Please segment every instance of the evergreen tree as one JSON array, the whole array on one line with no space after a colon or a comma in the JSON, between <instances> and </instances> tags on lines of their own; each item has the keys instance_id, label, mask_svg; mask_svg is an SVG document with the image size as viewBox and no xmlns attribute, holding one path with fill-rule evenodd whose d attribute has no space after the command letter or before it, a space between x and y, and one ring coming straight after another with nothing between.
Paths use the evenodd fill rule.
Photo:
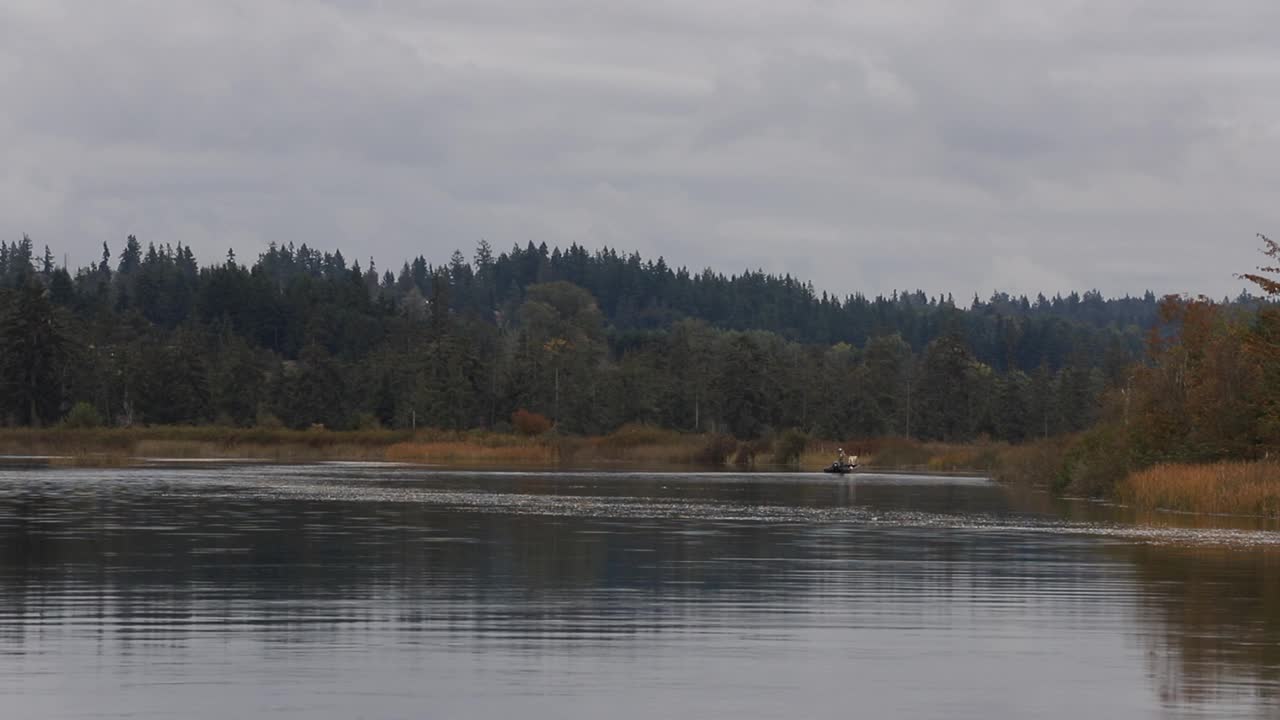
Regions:
<instances>
[{"instance_id":1,"label":"evergreen tree","mask_svg":"<svg viewBox=\"0 0 1280 720\"><path fill-rule=\"evenodd\" d=\"M38 426L50 424L61 416L74 350L74 343L66 322L48 298L45 289L29 279L9 299L0 316L0 339L4 348L0 352L0 400L9 414L20 424Z\"/></svg>"},{"instance_id":2,"label":"evergreen tree","mask_svg":"<svg viewBox=\"0 0 1280 720\"><path fill-rule=\"evenodd\" d=\"M117 272L124 275L130 275L137 271L141 264L142 260L142 251L140 243L134 235L127 236L126 245L120 256ZM106 250L106 246L104 242L104 251Z\"/></svg>"},{"instance_id":3,"label":"evergreen tree","mask_svg":"<svg viewBox=\"0 0 1280 720\"><path fill-rule=\"evenodd\" d=\"M938 338L929 344L924 354L918 395L920 408L916 434L921 438L947 441L967 439L970 434L971 372L975 361L960 337L953 334Z\"/></svg>"},{"instance_id":4,"label":"evergreen tree","mask_svg":"<svg viewBox=\"0 0 1280 720\"><path fill-rule=\"evenodd\" d=\"M110 265L110 258L111 256L110 249L105 241L102 246L103 250L101 260L97 267L97 272L104 278L109 279L111 274Z\"/></svg>"}]
</instances>

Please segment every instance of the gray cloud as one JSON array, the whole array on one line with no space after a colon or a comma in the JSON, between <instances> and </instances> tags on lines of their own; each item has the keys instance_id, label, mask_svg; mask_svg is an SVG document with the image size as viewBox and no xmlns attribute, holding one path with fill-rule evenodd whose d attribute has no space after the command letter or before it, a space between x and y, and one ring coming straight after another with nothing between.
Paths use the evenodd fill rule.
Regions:
<instances>
[{"instance_id":1,"label":"gray cloud","mask_svg":"<svg viewBox=\"0 0 1280 720\"><path fill-rule=\"evenodd\" d=\"M1256 265L1253 232L1278 229L1276 159L1280 141L1280 53L1267 30L1280 25L1280 6L1261 0L1205 4L1188 0L1037 3L987 1L910 3L634 2L249 2L135 1L106 3L10 0L0 10L0 229L14 237L25 231L85 263L130 232L145 240L190 243L209 261L231 248L250 258L272 240L342 248L349 257L375 256L383 267L418 252L438 260L485 237L500 248L523 242L607 244L699 268L788 271L836 293L918 287L965 296L993 290L1234 293L1242 286L1231 274Z\"/></svg>"}]
</instances>

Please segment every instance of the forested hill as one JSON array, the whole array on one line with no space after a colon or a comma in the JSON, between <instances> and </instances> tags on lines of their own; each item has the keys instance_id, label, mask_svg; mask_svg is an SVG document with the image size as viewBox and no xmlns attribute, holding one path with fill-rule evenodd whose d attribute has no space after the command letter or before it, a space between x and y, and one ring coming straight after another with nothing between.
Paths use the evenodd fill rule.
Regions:
<instances>
[{"instance_id":1,"label":"forested hill","mask_svg":"<svg viewBox=\"0 0 1280 720\"><path fill-rule=\"evenodd\" d=\"M394 271L349 261L340 253L274 244L249 267L233 257L201 268L189 247L142 245L131 236L117 255L104 243L101 262L73 272L57 265L49 248L37 256L29 239L0 246L0 285L5 293L3 369L8 423L54 423L77 401L88 403L108 422L259 422L265 417L294 426L424 423L457 428L500 426L517 408L542 412L570 432L601 432L627 422L650 422L680 429L724 429L747 436L791 425L831 436L888 433L957 438L983 433L1009 438L1084 427L1102 387L1140 355L1145 333L1156 321L1157 301L1152 295L1105 300L1096 292L1035 300L1004 295L960 304L916 290L885 297L833 297L793 278L749 271L729 276L707 270L696 273L635 255L529 245L498 254L482 241L470 262L460 251L438 266L420 256ZM48 339L18 342L47 304L53 320Z\"/></svg>"},{"instance_id":2,"label":"forested hill","mask_svg":"<svg viewBox=\"0 0 1280 720\"><path fill-rule=\"evenodd\" d=\"M1142 332L1155 323L1157 300L1149 291L1141 296L1106 300L1096 291L1031 299L1000 294L957 304L952 297L932 296L920 290L870 298L857 294L837 298L795 278L748 270L736 275L671 267L662 258L646 261L637 254L624 255L608 248L592 253L574 244L566 251L528 244L497 255L482 241L470 262L457 250L446 265L435 266L422 256L381 274L371 261L362 268L359 261L349 264L341 252L323 252L303 246L271 246L248 271L251 286L256 278L263 325L280 302L264 286L269 278L278 294L303 275L314 280L348 280L352 272L360 274L372 298L404 303L415 288L425 300L432 297L437 279L447 280L450 306L455 312L488 315L492 310L511 312L522 302L529 285L565 280L591 292L610 329L618 333L666 329L679 319L695 318L722 329L770 331L795 342L823 344L850 343L861 346L871 337L899 333L917 352L943 332L962 332L979 359L1004 369L1007 362L1028 371L1043 363L1060 368L1072 351L1100 359L1119 337L1126 353L1139 349ZM126 276L136 271L144 281L133 302L152 322L171 327L183 321L194 308L194 286L200 275L189 247L149 246L145 251L131 237L116 264L105 244L102 264L78 272L80 281L113 269ZM16 244L0 251L0 266L11 279L18 271L7 267L9 255L20 268L24 250ZM213 274L225 274L226 266L210 268ZM203 315L218 310L202 306ZM46 256L41 265L53 266ZM117 306L129 305L127 296Z\"/></svg>"},{"instance_id":3,"label":"forested hill","mask_svg":"<svg viewBox=\"0 0 1280 720\"><path fill-rule=\"evenodd\" d=\"M721 329L770 331L795 342L831 345L841 342L862 346L869 338L897 333L918 352L942 333L960 332L980 360L1002 369L1011 365L1028 371L1043 363L1059 368L1073 351L1099 360L1109 353L1135 353L1140 349L1142 332L1155 323L1157 300L1150 292L1138 298L1105 299L1096 291L1033 300L1001 294L960 306L950 297L930 296L921 290L871 298L858 294L838 298L788 275L780 276L749 270L729 276L706 269L699 273L668 266L663 258L645 261L637 254L624 255L608 248L592 253L574 244L566 251L529 244L495 256L486 243L481 243L471 264L457 251L444 269L450 281L454 309L484 312L493 307L510 309L523 300L525 288L534 283L566 281L587 289L595 298L610 328L618 333L669 328L676 320L695 317ZM264 256L282 280L294 273L324 274L342 270L342 258L303 249L273 248ZM385 272L380 280L383 291L418 289L428 293L434 270L421 255L394 275Z\"/></svg>"}]
</instances>

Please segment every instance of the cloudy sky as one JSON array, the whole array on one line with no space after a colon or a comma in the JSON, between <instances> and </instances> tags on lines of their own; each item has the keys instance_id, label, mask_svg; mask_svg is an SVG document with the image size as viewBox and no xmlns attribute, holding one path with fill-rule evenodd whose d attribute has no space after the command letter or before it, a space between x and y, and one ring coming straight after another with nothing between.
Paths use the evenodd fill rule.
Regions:
<instances>
[{"instance_id":1,"label":"cloudy sky","mask_svg":"<svg viewBox=\"0 0 1280 720\"><path fill-rule=\"evenodd\" d=\"M1280 3L1270 0L934 1L516 0L210 0L0 0L0 230L7 241L26 233L82 265L132 232L145 242L187 242L208 262L231 249L251 259L271 240L342 249L348 258L376 258L382 268L418 252L438 261L485 238L500 249L528 241L631 249L696 268L789 272L837 293L916 288L957 294L1081 290L1233 293L1243 286L1231 274L1257 265L1255 232L1280 233Z\"/></svg>"}]
</instances>

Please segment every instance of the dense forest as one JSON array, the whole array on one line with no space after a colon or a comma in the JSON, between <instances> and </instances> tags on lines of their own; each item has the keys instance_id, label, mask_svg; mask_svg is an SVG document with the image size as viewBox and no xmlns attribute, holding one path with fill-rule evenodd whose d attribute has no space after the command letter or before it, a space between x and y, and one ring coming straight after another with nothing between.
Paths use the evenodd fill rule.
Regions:
<instances>
[{"instance_id":1,"label":"dense forest","mask_svg":"<svg viewBox=\"0 0 1280 720\"><path fill-rule=\"evenodd\" d=\"M529 245L498 254L482 241L469 261L460 251L440 266L418 256L395 271L348 262L342 253L273 244L248 267L231 254L221 263L200 267L189 246L143 244L130 235L117 255L104 243L100 262L73 272L27 238L0 246L0 424L46 426L58 423L281 425L296 428L418 427L507 429L516 411L540 414L563 433L603 433L632 422L686 431L718 431L749 439L789 427L827 438L897 436L960 441L983 437L1013 441L1082 430L1099 420L1107 390L1131 385L1154 329L1170 317L1153 294L1105 300L1098 292L1032 299L1001 294L964 303L918 291L836 298L792 277L749 271L734 275L677 268L635 254ZM1254 302L1244 297L1212 307L1237 308Z\"/></svg>"}]
</instances>

